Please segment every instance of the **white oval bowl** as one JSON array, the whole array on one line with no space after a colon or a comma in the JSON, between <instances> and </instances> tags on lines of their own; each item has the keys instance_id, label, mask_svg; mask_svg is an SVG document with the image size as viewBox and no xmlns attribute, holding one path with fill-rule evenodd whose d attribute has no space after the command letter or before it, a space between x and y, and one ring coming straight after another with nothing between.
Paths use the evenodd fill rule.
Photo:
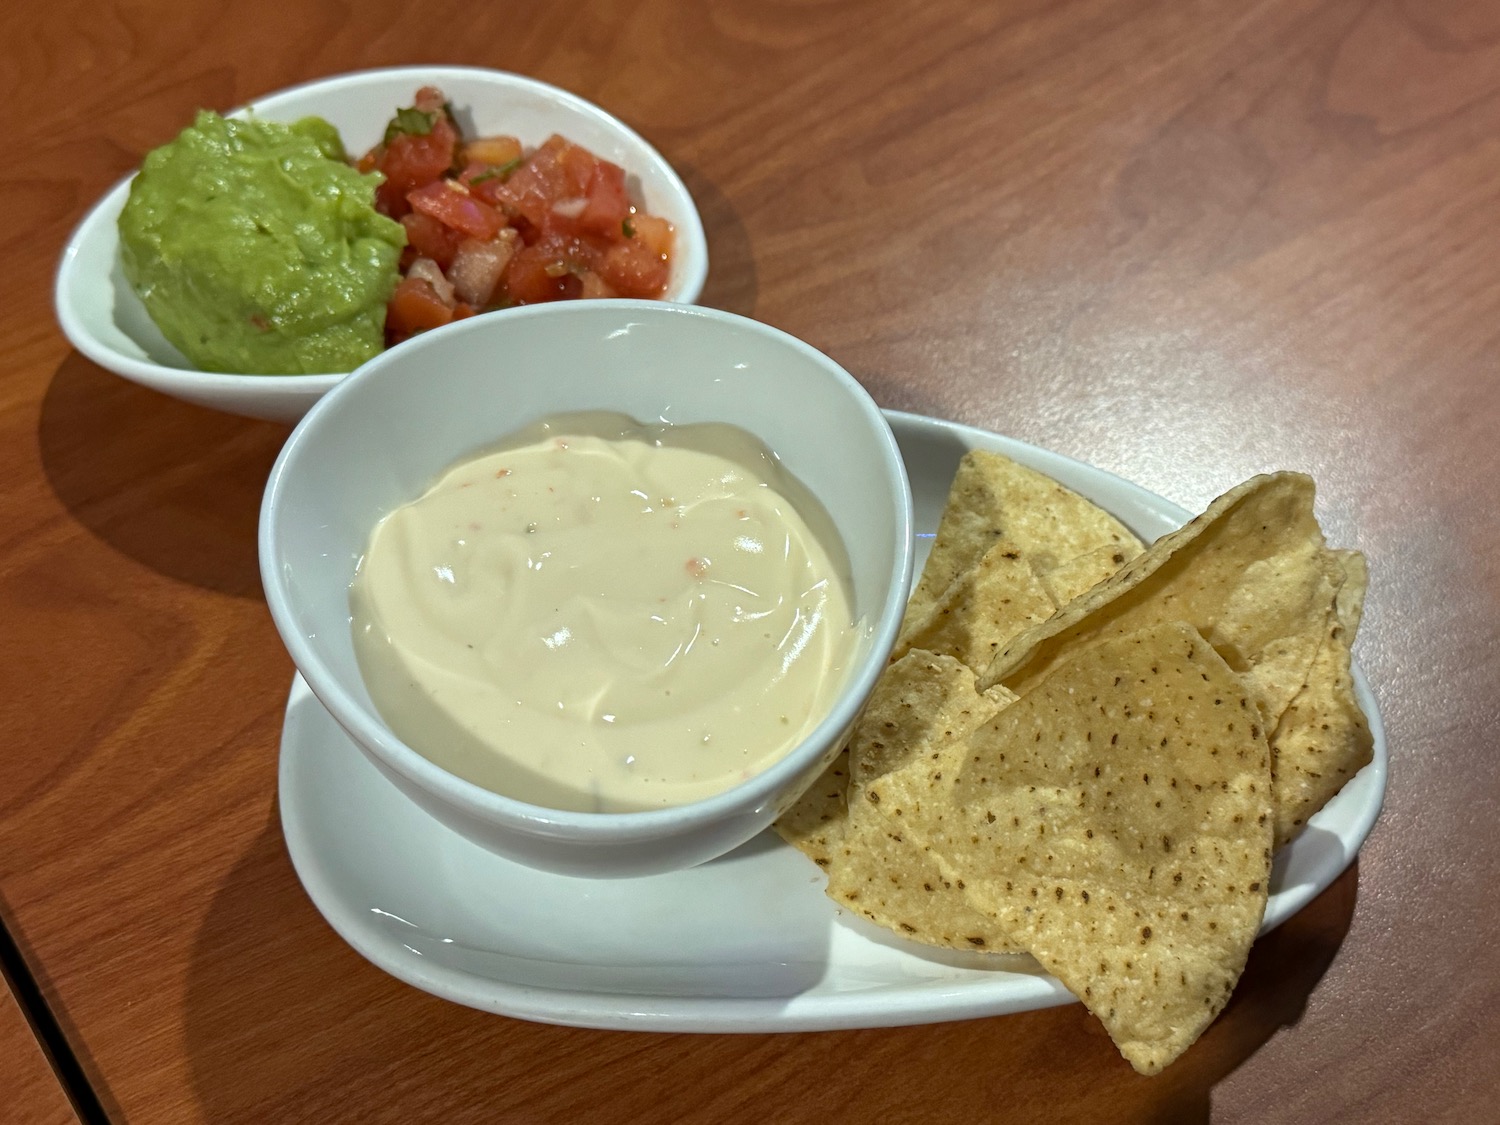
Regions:
<instances>
[{"instance_id":1,"label":"white oval bowl","mask_svg":"<svg viewBox=\"0 0 1500 1125\"><path fill-rule=\"evenodd\" d=\"M231 114L240 118L252 112L270 120L289 121L313 114L336 125L350 155L357 155L374 146L397 107L410 104L418 87L436 84L449 97L466 135L509 134L532 146L557 132L624 167L632 200L675 224L676 234L672 274L664 300L690 304L699 298L708 272L707 245L700 216L684 183L663 157L633 130L600 108L564 90L519 75L484 69L446 66L416 66L354 72L308 83L261 97ZM294 423L347 373L292 375L223 374L198 371L161 334L121 272L117 220L127 198L133 174L112 188L77 226L62 255L53 293L58 319L69 342L95 363L125 378L186 401L235 414Z\"/></svg>"},{"instance_id":2,"label":"white oval bowl","mask_svg":"<svg viewBox=\"0 0 1500 1125\"><path fill-rule=\"evenodd\" d=\"M366 363L315 405L291 435L270 475L261 514L259 564L270 613L297 667L318 699L381 772L413 801L445 825L500 855L542 869L579 876L636 876L688 867L722 855L764 829L805 790L840 749L884 666L903 615L912 566L910 486L890 427L864 389L836 363L801 341L755 321L715 310L650 301L606 300L527 306L422 335ZM399 739L379 717L358 670L350 627L349 586L374 526L390 510L419 496L446 468L535 420L579 409L619 411L644 421L729 421L757 435L825 506L849 553L854 614L863 622L839 697L808 738L767 769L723 793L682 806L624 814L559 812L485 790L440 768Z\"/></svg>"}]
</instances>

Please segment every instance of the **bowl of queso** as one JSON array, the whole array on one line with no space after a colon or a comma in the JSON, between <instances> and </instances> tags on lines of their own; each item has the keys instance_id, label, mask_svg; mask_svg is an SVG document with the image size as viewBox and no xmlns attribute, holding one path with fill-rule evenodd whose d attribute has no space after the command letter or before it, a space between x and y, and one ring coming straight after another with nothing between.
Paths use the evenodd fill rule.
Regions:
<instances>
[{"instance_id":1,"label":"bowl of queso","mask_svg":"<svg viewBox=\"0 0 1500 1125\"><path fill-rule=\"evenodd\" d=\"M828 357L783 332L731 313L652 301L607 299L526 307L419 336L363 365L311 408L284 447L269 480L261 515L260 560L268 607L297 668L321 703L392 784L445 825L499 854L534 867L579 876L638 876L691 866L727 853L768 826L837 755L886 662L900 623L912 569L910 487L888 423L858 382Z\"/></svg>"},{"instance_id":2,"label":"bowl of queso","mask_svg":"<svg viewBox=\"0 0 1500 1125\"><path fill-rule=\"evenodd\" d=\"M535 303L619 295L691 303L700 295L708 269L707 240L690 192L665 158L629 126L581 97L523 76L475 67L411 66L341 74L269 94L222 116L205 108L181 121L181 132L146 154L141 168L109 191L82 220L63 251L54 287L55 309L65 336L86 357L126 379L198 405L258 418L292 423L354 367L406 338L472 316Z\"/></svg>"}]
</instances>

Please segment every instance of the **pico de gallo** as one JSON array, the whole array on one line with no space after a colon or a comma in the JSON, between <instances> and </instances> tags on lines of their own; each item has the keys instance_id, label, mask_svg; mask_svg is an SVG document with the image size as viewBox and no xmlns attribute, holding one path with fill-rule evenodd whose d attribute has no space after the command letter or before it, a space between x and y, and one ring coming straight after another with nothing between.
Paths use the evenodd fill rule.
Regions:
<instances>
[{"instance_id":1,"label":"pico de gallo","mask_svg":"<svg viewBox=\"0 0 1500 1125\"><path fill-rule=\"evenodd\" d=\"M387 344L487 309L567 299L612 296L650 298L662 297L669 281L673 234L672 224L630 204L623 168L556 134L529 152L515 136L463 137L442 91L428 86L417 91L413 106L397 110L380 142L357 162L360 172L379 171L385 178L376 191L376 209L403 225L408 243L400 258L401 279L386 309Z\"/></svg>"}]
</instances>

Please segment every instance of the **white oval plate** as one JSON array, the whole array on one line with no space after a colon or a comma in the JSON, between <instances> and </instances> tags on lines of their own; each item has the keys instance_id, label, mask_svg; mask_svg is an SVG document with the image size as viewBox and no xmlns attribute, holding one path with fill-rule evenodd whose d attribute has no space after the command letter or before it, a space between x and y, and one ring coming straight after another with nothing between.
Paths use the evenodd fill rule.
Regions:
<instances>
[{"instance_id":1,"label":"white oval plate","mask_svg":"<svg viewBox=\"0 0 1500 1125\"><path fill-rule=\"evenodd\" d=\"M340 74L266 95L230 114L241 117L254 112L269 120L288 121L309 115L322 116L337 127L349 153L357 156L373 146L398 106L409 105L418 87L435 84L449 97L466 135L510 134L533 146L556 131L625 168L632 199L673 222L677 232L671 279L664 300L690 304L698 301L708 272L708 250L700 216L685 184L657 150L617 118L574 94L524 76L472 67L412 66ZM120 263L117 221L127 198L132 174L109 191L79 224L63 252L54 289L55 306L62 329L72 345L97 364L125 378L186 401L232 413L281 422L297 421L343 374L274 375L209 373L195 369L161 334L125 278Z\"/></svg>"},{"instance_id":2,"label":"white oval plate","mask_svg":"<svg viewBox=\"0 0 1500 1125\"><path fill-rule=\"evenodd\" d=\"M427 992L473 1007L529 1020L588 1027L688 1032L748 1032L890 1026L1004 1014L1065 1003L1074 998L1057 981L1017 959L935 949L903 941L842 910L822 893L824 878L807 860L768 831L724 858L695 869L644 879L597 881L547 875L501 859L449 832L408 801L369 764L298 678L293 684L283 732L279 778L282 825L295 869L316 906L344 940L380 968ZM1115 513L1147 542L1185 522L1187 511L1105 472L998 435L917 416L886 412L907 462L915 501L920 566L959 459L970 447L996 450L1052 476ZM1283 922L1329 885L1351 863L1378 816L1385 788L1387 751L1379 713L1362 673L1355 668L1356 691L1374 734L1374 758L1276 859L1263 932Z\"/></svg>"}]
</instances>

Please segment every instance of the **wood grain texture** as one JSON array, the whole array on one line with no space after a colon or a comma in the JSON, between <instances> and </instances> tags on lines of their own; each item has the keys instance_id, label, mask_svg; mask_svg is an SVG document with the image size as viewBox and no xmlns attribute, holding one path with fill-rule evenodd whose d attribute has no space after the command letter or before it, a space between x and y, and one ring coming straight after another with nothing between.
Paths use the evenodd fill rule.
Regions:
<instances>
[{"instance_id":1,"label":"wood grain texture","mask_svg":"<svg viewBox=\"0 0 1500 1125\"><path fill-rule=\"evenodd\" d=\"M0 199L9 205L0 335L0 898L14 933L105 1106L118 1121L755 1121L1463 1122L1488 1119L1500 1094L1500 778L1494 685L1500 681L1500 253L1500 6L1478 0L1084 0L993 3L691 2L256 4L59 2L0 11L11 157L0 171ZM294 879L274 813L276 745L291 669L261 601L253 545L260 487L287 430L194 409L115 379L71 351L53 324L48 283L67 232L96 197L205 105L222 108L287 84L346 69L424 61L485 65L532 74L599 102L648 136L680 170L703 210L714 265L704 302L759 317L828 350L886 405L971 422L1089 460L1194 508L1262 468L1311 470L1330 537L1369 554L1374 584L1357 654L1381 699L1393 758L1386 810L1356 868L1256 949L1235 1000L1203 1040L1159 1079L1136 1077L1078 1006L980 1022L842 1033L711 1038L574 1031L489 1017L422 995L369 967L324 925Z\"/></svg>"},{"instance_id":2,"label":"wood grain texture","mask_svg":"<svg viewBox=\"0 0 1500 1125\"><path fill-rule=\"evenodd\" d=\"M77 1125L78 1119L71 1106L64 1089L57 1079L14 996L6 989L0 986L0 1091L4 1092L5 1107L0 1112L6 1119L36 1125Z\"/></svg>"}]
</instances>

